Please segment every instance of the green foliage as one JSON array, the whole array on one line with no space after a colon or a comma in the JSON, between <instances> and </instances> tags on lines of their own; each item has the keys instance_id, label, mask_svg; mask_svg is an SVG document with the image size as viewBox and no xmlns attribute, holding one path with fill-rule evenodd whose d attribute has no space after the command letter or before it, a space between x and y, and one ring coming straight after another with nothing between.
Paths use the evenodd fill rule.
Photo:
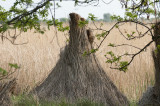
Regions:
<instances>
[{"instance_id":1,"label":"green foliage","mask_svg":"<svg viewBox=\"0 0 160 106\"><path fill-rule=\"evenodd\" d=\"M133 37L129 34L127 34L127 36L128 38Z\"/></svg>"},{"instance_id":2,"label":"green foliage","mask_svg":"<svg viewBox=\"0 0 160 106\"><path fill-rule=\"evenodd\" d=\"M123 21L124 19L122 17L114 15L110 16L111 19L117 21Z\"/></svg>"},{"instance_id":3,"label":"green foliage","mask_svg":"<svg viewBox=\"0 0 160 106\"><path fill-rule=\"evenodd\" d=\"M95 21L97 17L94 17L96 16L90 13L89 14L88 18L92 21Z\"/></svg>"},{"instance_id":4,"label":"green foliage","mask_svg":"<svg viewBox=\"0 0 160 106\"><path fill-rule=\"evenodd\" d=\"M94 53L99 50L97 49L91 49L90 53Z\"/></svg>"},{"instance_id":5,"label":"green foliage","mask_svg":"<svg viewBox=\"0 0 160 106\"><path fill-rule=\"evenodd\" d=\"M63 31L69 31L69 26L63 27L64 26L61 26L57 27L59 31L65 32Z\"/></svg>"},{"instance_id":6,"label":"green foliage","mask_svg":"<svg viewBox=\"0 0 160 106\"><path fill-rule=\"evenodd\" d=\"M155 48L155 52L156 54L160 52L160 45L157 45L156 50Z\"/></svg>"},{"instance_id":7,"label":"green foliage","mask_svg":"<svg viewBox=\"0 0 160 106\"><path fill-rule=\"evenodd\" d=\"M149 14L153 14L154 16L155 12L154 9L151 8L147 8L145 11L145 13Z\"/></svg>"},{"instance_id":8,"label":"green foliage","mask_svg":"<svg viewBox=\"0 0 160 106\"><path fill-rule=\"evenodd\" d=\"M115 47L115 44L109 43L109 45L107 46L114 47Z\"/></svg>"},{"instance_id":9,"label":"green foliage","mask_svg":"<svg viewBox=\"0 0 160 106\"><path fill-rule=\"evenodd\" d=\"M106 63L115 64L116 67L114 68L119 70L125 72L128 70L128 62L126 61L121 61L122 56L121 58L121 56L117 56L111 51L110 51L106 53L105 57L107 57ZM112 48L113 46L114 48L113 44L110 44ZM108 58L109 55L110 58Z\"/></svg>"},{"instance_id":10,"label":"green foliage","mask_svg":"<svg viewBox=\"0 0 160 106\"><path fill-rule=\"evenodd\" d=\"M9 63L9 66L12 68L19 69L20 67L16 64Z\"/></svg>"},{"instance_id":11,"label":"green foliage","mask_svg":"<svg viewBox=\"0 0 160 106\"><path fill-rule=\"evenodd\" d=\"M75 6L79 5L78 4L78 0L75 0Z\"/></svg>"},{"instance_id":12,"label":"green foliage","mask_svg":"<svg viewBox=\"0 0 160 106\"><path fill-rule=\"evenodd\" d=\"M115 28L119 28L119 24L118 26L116 23Z\"/></svg>"},{"instance_id":13,"label":"green foliage","mask_svg":"<svg viewBox=\"0 0 160 106\"><path fill-rule=\"evenodd\" d=\"M160 45L157 45L157 49L160 50Z\"/></svg>"},{"instance_id":14,"label":"green foliage","mask_svg":"<svg viewBox=\"0 0 160 106\"><path fill-rule=\"evenodd\" d=\"M8 72L4 69L0 67L0 75L5 76L7 73Z\"/></svg>"},{"instance_id":15,"label":"green foliage","mask_svg":"<svg viewBox=\"0 0 160 106\"><path fill-rule=\"evenodd\" d=\"M83 51L85 52L81 55L84 56L88 55L88 52L87 51Z\"/></svg>"},{"instance_id":16,"label":"green foliage","mask_svg":"<svg viewBox=\"0 0 160 106\"><path fill-rule=\"evenodd\" d=\"M53 21L51 20L45 20L46 24L47 22L48 28L50 31L50 26L54 25Z\"/></svg>"},{"instance_id":17,"label":"green foliage","mask_svg":"<svg viewBox=\"0 0 160 106\"><path fill-rule=\"evenodd\" d=\"M8 76L11 72L11 69L14 68L16 70L20 68L17 64L15 64L9 63L8 65L10 66L10 70L7 70L0 67L0 80L4 78L2 77L4 77Z\"/></svg>"},{"instance_id":18,"label":"green foliage","mask_svg":"<svg viewBox=\"0 0 160 106\"><path fill-rule=\"evenodd\" d=\"M49 13L48 11L50 7L51 5L52 7L52 3L48 2L45 2L45 5L41 6L37 6L37 7L33 9L33 0L16 0L9 10L7 12L1 5L0 8L0 21L2 25L2 27L0 27L0 33L3 32L11 28L17 29L16 28L21 30L25 32L26 32L31 29L35 29L37 33L38 32L43 34L44 32L45 31L40 28L40 20L44 20L43 21L47 20L46 17L48 17ZM51 23L46 23L49 24ZM34 10L31 10L32 9Z\"/></svg>"},{"instance_id":19,"label":"green foliage","mask_svg":"<svg viewBox=\"0 0 160 106\"><path fill-rule=\"evenodd\" d=\"M108 53L111 57L115 56L113 52L111 51L107 52L107 55Z\"/></svg>"},{"instance_id":20,"label":"green foliage","mask_svg":"<svg viewBox=\"0 0 160 106\"><path fill-rule=\"evenodd\" d=\"M109 31L106 31L99 34L96 34L97 39L100 40L102 36L103 39L104 38L106 34L107 36L108 32Z\"/></svg>"},{"instance_id":21,"label":"green foliage","mask_svg":"<svg viewBox=\"0 0 160 106\"><path fill-rule=\"evenodd\" d=\"M83 27L88 24L88 21L86 20L83 21L79 20L78 22L78 26L81 27Z\"/></svg>"},{"instance_id":22,"label":"green foliage","mask_svg":"<svg viewBox=\"0 0 160 106\"><path fill-rule=\"evenodd\" d=\"M122 71L126 72L128 69L127 64L128 66L128 62L126 61L122 61L120 62L120 66L119 70Z\"/></svg>"},{"instance_id":23,"label":"green foliage","mask_svg":"<svg viewBox=\"0 0 160 106\"><path fill-rule=\"evenodd\" d=\"M69 26L63 27L63 22L59 22L57 18L55 21L55 25L57 26L58 30L59 31L63 31L61 32L68 31L69 30Z\"/></svg>"},{"instance_id":24,"label":"green foliage","mask_svg":"<svg viewBox=\"0 0 160 106\"><path fill-rule=\"evenodd\" d=\"M100 27L101 27L105 24L102 23L100 23Z\"/></svg>"},{"instance_id":25,"label":"green foliage","mask_svg":"<svg viewBox=\"0 0 160 106\"><path fill-rule=\"evenodd\" d=\"M125 35L129 38L133 38L135 36L132 36L136 33L134 31L130 34ZM139 31L139 33L140 33L140 32Z\"/></svg>"},{"instance_id":26,"label":"green foliage","mask_svg":"<svg viewBox=\"0 0 160 106\"><path fill-rule=\"evenodd\" d=\"M125 16L126 14L125 18L132 20L136 20L137 18L142 16L146 16L146 17L148 20L150 16L158 16L160 12L159 11L159 7L156 7L156 5L160 3L159 2L158 0L152 1L154 0L142 0L138 2L141 4L134 4L131 0L127 0L127 2L131 2L127 5Z\"/></svg>"},{"instance_id":27,"label":"green foliage","mask_svg":"<svg viewBox=\"0 0 160 106\"><path fill-rule=\"evenodd\" d=\"M82 55L82 56L86 56L92 54L90 53L95 53L95 52L99 50L97 49L91 49L91 50L87 52L88 51L84 51Z\"/></svg>"},{"instance_id":28,"label":"green foliage","mask_svg":"<svg viewBox=\"0 0 160 106\"><path fill-rule=\"evenodd\" d=\"M121 58L121 56L115 56L115 55L112 51L108 51L110 52L107 52L105 56L110 55L111 59L108 58L106 62L107 63L112 63L110 64L114 63L119 62Z\"/></svg>"},{"instance_id":29,"label":"green foliage","mask_svg":"<svg viewBox=\"0 0 160 106\"><path fill-rule=\"evenodd\" d=\"M57 4L56 2L56 5L58 8L61 7L58 2ZM60 1L61 1L62 0L60 0Z\"/></svg>"},{"instance_id":30,"label":"green foliage","mask_svg":"<svg viewBox=\"0 0 160 106\"><path fill-rule=\"evenodd\" d=\"M138 15L136 13L130 12L126 11L128 12L125 12L125 19L132 20L138 19L137 18Z\"/></svg>"}]
</instances>

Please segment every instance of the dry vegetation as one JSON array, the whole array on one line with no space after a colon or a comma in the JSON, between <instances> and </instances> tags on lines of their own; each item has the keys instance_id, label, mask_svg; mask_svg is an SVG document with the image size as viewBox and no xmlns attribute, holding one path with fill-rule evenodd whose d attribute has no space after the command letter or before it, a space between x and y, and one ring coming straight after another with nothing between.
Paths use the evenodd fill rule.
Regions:
<instances>
[{"instance_id":1,"label":"dry vegetation","mask_svg":"<svg viewBox=\"0 0 160 106\"><path fill-rule=\"evenodd\" d=\"M8 63L17 63L22 67L14 74L17 78L18 85L15 92L27 90L31 89L33 87L47 76L50 71L55 65L60 56L60 52L61 50L67 42L65 33L59 32L57 34L58 37L55 37L55 29L51 27L51 30L46 32L42 35L38 33L34 33L34 31L28 31L27 33L23 33L17 38L16 43L23 43L28 41L28 43L24 45L14 45L10 43L10 42L6 40L0 43L0 67L8 69ZM151 40L151 37L148 35L142 39L132 40L134 41L128 41L123 38L120 34L117 29L114 29L102 45L100 49L96 54L97 58L99 59L100 63L106 72L114 82L121 91L131 100L138 100L147 87L152 85L154 82L154 71L153 62L151 54L151 50L153 49L153 45L149 47L146 51L137 56L133 62L130 66L128 72L124 73L119 71L110 69L110 65L105 63L106 59L105 60L104 54L108 51L113 51L117 54L121 54L127 52L129 53L138 51L137 49L126 46L115 48L113 48L106 46L110 43L121 44L125 43L132 44L136 46L143 47L147 42ZM121 28L124 33L128 32L135 31L135 24L124 24ZM113 24L106 23L103 28L109 29ZM147 29L138 26L139 31L143 32ZM94 46L97 43L101 41L95 40ZM101 33L98 31L94 31L94 34ZM10 31L12 35L15 31ZM92 24L88 25L93 28ZM6 32L6 36L8 35ZM101 24L96 24L99 25Z\"/></svg>"}]
</instances>

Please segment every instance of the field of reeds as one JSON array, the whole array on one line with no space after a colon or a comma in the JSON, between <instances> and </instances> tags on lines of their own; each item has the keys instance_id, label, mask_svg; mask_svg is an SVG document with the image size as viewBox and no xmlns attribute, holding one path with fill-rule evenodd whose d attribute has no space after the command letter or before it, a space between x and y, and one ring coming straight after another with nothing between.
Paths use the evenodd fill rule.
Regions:
<instances>
[{"instance_id":1,"label":"field of reeds","mask_svg":"<svg viewBox=\"0 0 160 106\"><path fill-rule=\"evenodd\" d=\"M67 43L68 33L66 32L61 32L55 31L54 27L50 28L50 30L47 30L47 26L43 25L44 29L47 31L43 34L36 33L32 30L25 33L21 33L17 39L16 39L15 43L20 45L15 45L11 44L8 40L0 41L0 67L5 69L9 69L8 63L16 63L21 67L14 75L17 79L18 84L16 88L15 93L24 92L28 91L41 82L45 78L46 78L49 73L55 65L60 56L60 52ZM108 46L109 43L120 44L131 44L140 48L141 48L151 40L149 33L143 38L130 41L126 40L119 32L118 29L114 28L109 35L102 44L100 48L96 53L96 55L102 67L103 67L107 74L113 81L120 90L122 92L132 101L139 99L148 86L152 86L154 83L154 68L151 51L152 51L154 46L152 45L143 52L137 56L129 67L128 72L121 72L117 70L110 69L110 64L105 63L106 59L104 55L109 51L112 51L118 55L128 52L129 53L136 53L138 49L132 48L134 47L125 46L114 48ZM136 25L128 23L120 26L120 28L124 34L131 33L135 31ZM103 28L108 29L112 27L114 23L104 23ZM11 30L4 35L6 36L14 36L15 31ZM138 25L138 30L143 33L147 30L146 29ZM100 40L95 40L94 47L96 47L100 42ZM93 24L90 24L87 26L93 29L95 28ZM95 30L93 35L95 35L101 32ZM130 60L127 56L124 60ZM100 26L100 23L96 23L97 26ZM27 42L27 43L22 45L21 44Z\"/></svg>"}]
</instances>

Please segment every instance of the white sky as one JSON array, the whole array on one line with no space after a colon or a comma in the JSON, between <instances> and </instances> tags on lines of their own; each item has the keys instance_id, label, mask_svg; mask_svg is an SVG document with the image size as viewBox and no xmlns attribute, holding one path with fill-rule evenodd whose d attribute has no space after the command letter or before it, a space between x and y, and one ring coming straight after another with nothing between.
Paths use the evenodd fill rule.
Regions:
<instances>
[{"instance_id":1,"label":"white sky","mask_svg":"<svg viewBox=\"0 0 160 106\"><path fill-rule=\"evenodd\" d=\"M105 13L109 13L113 15L114 14L122 16L124 16L124 9L120 8L122 7L120 4L119 0L113 0L113 2L112 2L108 5L105 4L100 0L100 2L98 6L85 6L87 7L81 6L76 6L75 8L74 3L73 1L67 1L59 2L59 3L61 7L57 9L56 10L56 18L60 18L64 17L68 18L68 14L72 12L74 12L80 14L82 17L87 18L89 13L92 13L93 14L100 19L100 18L102 19L103 18L103 14ZM6 8L4 9L9 9L12 4L13 4L15 0L8 0L4 1L0 0L0 5L4 7ZM109 2L111 0L104 0L105 2ZM40 0L34 0L36 2Z\"/></svg>"}]
</instances>

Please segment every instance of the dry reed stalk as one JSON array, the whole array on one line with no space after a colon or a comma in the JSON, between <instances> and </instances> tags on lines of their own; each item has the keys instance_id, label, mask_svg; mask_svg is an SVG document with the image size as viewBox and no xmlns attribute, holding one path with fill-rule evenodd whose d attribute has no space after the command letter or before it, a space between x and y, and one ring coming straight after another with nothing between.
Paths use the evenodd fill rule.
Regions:
<instances>
[{"instance_id":1,"label":"dry reed stalk","mask_svg":"<svg viewBox=\"0 0 160 106\"><path fill-rule=\"evenodd\" d=\"M21 65L21 67L20 71L16 73L18 80L17 82L22 91L27 88L29 87L30 89L34 87L36 83L40 81L46 77L50 71L55 65L57 61L59 58L60 49L57 44L56 38L55 37L51 43L51 41L55 33L54 34L55 30L52 27L50 31L47 30L45 34L43 35L36 33L33 32L35 31L29 31L26 33L22 33L22 35L18 38L16 42L20 43L24 42L28 40L29 43L25 45L18 45L16 46L11 44L7 41L1 42L0 45L0 67L7 69L9 68L7 63L16 63L20 65ZM130 52L132 51L136 51L135 49L127 47L114 49L108 47L107 45L111 42L118 44L123 42L124 43L134 44L139 46L141 47L151 39L149 35L140 40L133 41L129 42L125 40L120 36L119 32L115 29L114 29L105 41L100 49L96 54L97 57L100 61L101 66L104 68L109 76L114 82L124 93L131 100L136 100L140 97L142 93L146 88L146 87L154 82L154 74L153 61L151 56L151 52L152 47L148 48L147 51L137 56L129 68L128 72L126 73L120 72L116 70L112 70L110 69L108 64L105 63L105 59L104 55L108 50L112 50L119 54L126 51ZM58 32L58 34L60 45L62 48L66 44L66 40L64 36L64 33ZM131 31L136 27L133 25L131 26L128 24L121 28L126 30L127 31ZM107 25L102 28L108 29L114 24L110 24L112 25L106 23L106 24ZM145 29L141 27L138 28L144 33ZM97 31L94 31L94 34L99 33L101 33ZM93 28L94 27L91 23L89 26ZM99 22L96 24L100 26ZM96 42L99 43L98 39Z\"/></svg>"}]
</instances>

